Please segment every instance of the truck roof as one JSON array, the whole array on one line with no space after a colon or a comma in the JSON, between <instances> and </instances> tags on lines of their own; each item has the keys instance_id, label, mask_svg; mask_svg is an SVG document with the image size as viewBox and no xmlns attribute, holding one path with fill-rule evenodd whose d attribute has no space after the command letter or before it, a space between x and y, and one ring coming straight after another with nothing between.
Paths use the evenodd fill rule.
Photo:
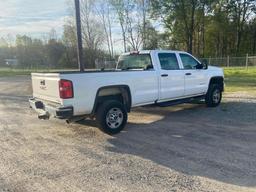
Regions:
<instances>
[{"instance_id":1,"label":"truck roof","mask_svg":"<svg viewBox=\"0 0 256 192\"><path fill-rule=\"evenodd\" d=\"M125 55L138 54L149 54L153 52L172 52L183 53L186 51L172 50L165 50L160 49L156 50L147 50L133 51L121 54L121 55Z\"/></svg>"}]
</instances>

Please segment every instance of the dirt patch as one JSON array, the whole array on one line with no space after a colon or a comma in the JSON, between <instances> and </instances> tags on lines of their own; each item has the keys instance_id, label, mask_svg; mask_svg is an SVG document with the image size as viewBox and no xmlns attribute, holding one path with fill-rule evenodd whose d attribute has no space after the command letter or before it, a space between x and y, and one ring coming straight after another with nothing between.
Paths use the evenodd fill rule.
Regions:
<instances>
[{"instance_id":1,"label":"dirt patch","mask_svg":"<svg viewBox=\"0 0 256 192\"><path fill-rule=\"evenodd\" d=\"M31 92L29 77L22 76L18 77L0 78L0 191L129 191L256 191L256 101L254 96L248 97L248 94L234 95L227 95L219 108L207 108L202 104L189 104L166 108L154 107L137 108L129 115L129 123L123 132L112 137L101 132L92 121L85 121L75 124L68 125L63 121L58 120L42 121L38 120L34 112L29 109L27 100Z\"/></svg>"}]
</instances>

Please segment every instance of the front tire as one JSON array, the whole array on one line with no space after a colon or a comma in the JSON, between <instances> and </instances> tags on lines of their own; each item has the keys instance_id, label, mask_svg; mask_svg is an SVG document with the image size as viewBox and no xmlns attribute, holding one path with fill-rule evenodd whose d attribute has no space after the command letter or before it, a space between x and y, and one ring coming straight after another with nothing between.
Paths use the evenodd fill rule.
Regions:
<instances>
[{"instance_id":1,"label":"front tire","mask_svg":"<svg viewBox=\"0 0 256 192\"><path fill-rule=\"evenodd\" d=\"M210 85L210 86L206 95L205 100L207 107L216 107L221 103L222 97L222 92L221 87L217 84L214 84Z\"/></svg>"},{"instance_id":2,"label":"front tire","mask_svg":"<svg viewBox=\"0 0 256 192\"><path fill-rule=\"evenodd\" d=\"M116 134L122 131L127 123L127 112L123 104L117 101L113 100L109 100L102 103L99 107L96 113L96 119L99 126L101 130L108 134Z\"/></svg>"}]
</instances>

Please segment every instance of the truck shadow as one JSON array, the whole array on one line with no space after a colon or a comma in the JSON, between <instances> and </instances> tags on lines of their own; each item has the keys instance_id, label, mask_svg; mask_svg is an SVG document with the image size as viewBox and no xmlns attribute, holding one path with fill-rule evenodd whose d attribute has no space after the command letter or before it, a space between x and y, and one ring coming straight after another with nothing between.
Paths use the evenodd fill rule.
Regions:
<instances>
[{"instance_id":1,"label":"truck shadow","mask_svg":"<svg viewBox=\"0 0 256 192\"><path fill-rule=\"evenodd\" d=\"M203 105L192 104L190 105L181 105L177 107L157 108L148 107L135 109L133 117L129 121L129 123L124 131L108 140L111 145L107 150L113 152L123 154L129 154L137 156L168 168L188 175L199 176L208 178L223 182L240 186L256 186L256 119L256 103L232 102L227 102L216 108L207 108ZM156 121L147 123L143 122L143 115L145 115L159 118Z\"/></svg>"}]
</instances>

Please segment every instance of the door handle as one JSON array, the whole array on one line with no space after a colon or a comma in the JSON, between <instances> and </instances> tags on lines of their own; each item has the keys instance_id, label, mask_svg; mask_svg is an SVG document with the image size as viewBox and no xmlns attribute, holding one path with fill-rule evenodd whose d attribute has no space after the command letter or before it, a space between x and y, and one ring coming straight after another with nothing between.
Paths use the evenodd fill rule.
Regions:
<instances>
[{"instance_id":1,"label":"door handle","mask_svg":"<svg viewBox=\"0 0 256 192\"><path fill-rule=\"evenodd\" d=\"M162 74L161 77L168 77L168 74Z\"/></svg>"},{"instance_id":2,"label":"door handle","mask_svg":"<svg viewBox=\"0 0 256 192\"><path fill-rule=\"evenodd\" d=\"M193 75L191 73L187 73L185 74L186 76Z\"/></svg>"}]
</instances>

